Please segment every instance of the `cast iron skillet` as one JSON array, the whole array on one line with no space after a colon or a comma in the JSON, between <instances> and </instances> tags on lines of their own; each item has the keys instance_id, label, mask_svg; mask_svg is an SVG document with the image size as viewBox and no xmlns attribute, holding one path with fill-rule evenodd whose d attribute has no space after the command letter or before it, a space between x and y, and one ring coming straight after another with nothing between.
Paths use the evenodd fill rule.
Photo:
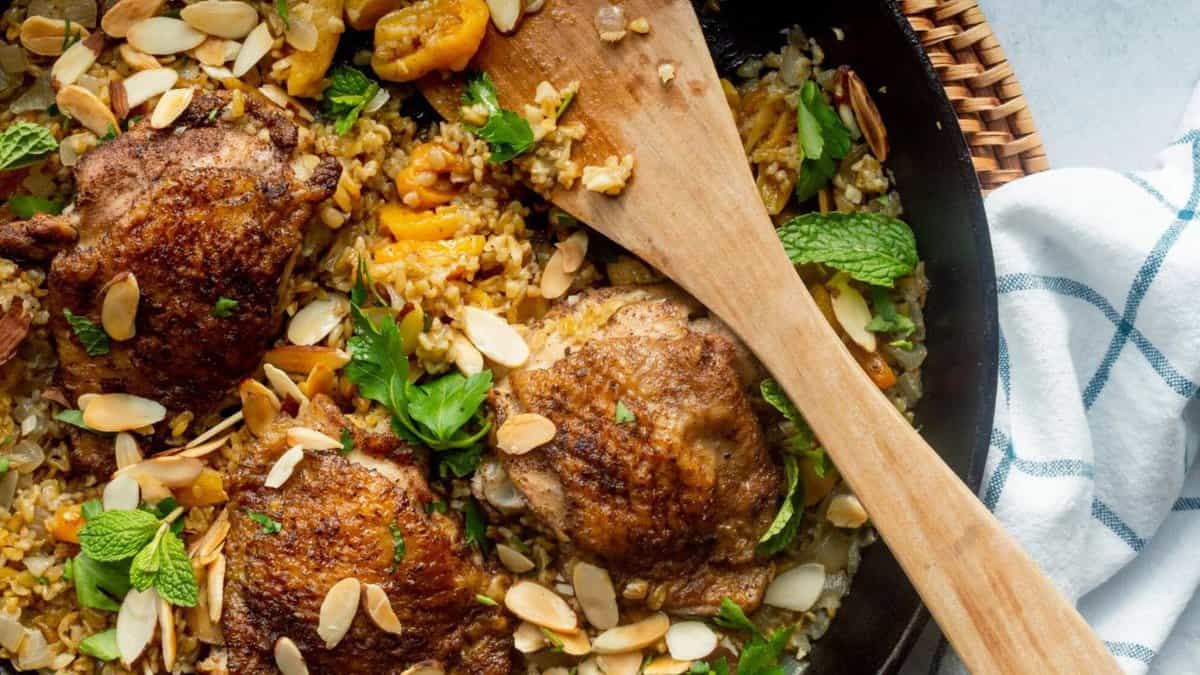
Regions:
<instances>
[{"instance_id":1,"label":"cast iron skillet","mask_svg":"<svg viewBox=\"0 0 1200 675\"><path fill-rule=\"evenodd\" d=\"M997 325L994 269L981 195L966 144L959 131L953 108L906 19L891 0L811 3L745 0L725 3L720 14L700 14L717 67L729 74L747 58L780 48L785 39L780 30L799 23L826 51L826 64L848 64L864 79L882 113L893 151L886 165L894 172L908 224L913 227L932 287L925 313L929 356L923 370L925 393L915 417L922 434L972 490L979 487L991 428L996 387ZM829 632L817 643L811 655L811 674L854 675L896 672L929 616L894 558L882 543L867 548L850 593ZM370 43L369 33L344 38L339 57ZM833 26L845 31L845 41L835 40ZM10 665L0 662L0 675L12 673ZM422 118L432 112L414 110Z\"/></svg>"}]
</instances>

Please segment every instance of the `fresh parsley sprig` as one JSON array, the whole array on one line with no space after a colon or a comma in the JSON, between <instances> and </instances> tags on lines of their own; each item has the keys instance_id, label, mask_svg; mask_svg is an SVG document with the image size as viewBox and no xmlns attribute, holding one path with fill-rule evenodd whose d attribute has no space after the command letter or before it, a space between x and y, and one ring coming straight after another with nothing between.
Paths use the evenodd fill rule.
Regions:
<instances>
[{"instance_id":1,"label":"fresh parsley sprig","mask_svg":"<svg viewBox=\"0 0 1200 675\"><path fill-rule=\"evenodd\" d=\"M748 619L738 605L728 598L723 597L718 616L713 620L717 625L725 629L749 633L751 638L743 645L737 664L736 671L737 675L784 675L787 671L782 658L795 627L789 626L780 627L767 635ZM694 664L689 673L703 675L729 675L730 669L724 656L711 664Z\"/></svg>"},{"instance_id":2,"label":"fresh parsley sprig","mask_svg":"<svg viewBox=\"0 0 1200 675\"><path fill-rule=\"evenodd\" d=\"M379 91L380 85L357 69L346 65L338 65L330 72L330 83L323 94L327 114L335 119L335 130L338 135L346 135L354 125L365 107Z\"/></svg>"},{"instance_id":3,"label":"fresh parsley sprig","mask_svg":"<svg viewBox=\"0 0 1200 675\"><path fill-rule=\"evenodd\" d=\"M488 112L488 119L481 127L468 127L472 132L489 143L490 149L490 161L494 163L504 163L528 151L534 144L533 132L528 122L516 112L502 108L499 102L496 87L486 72L477 72L468 79L462 98L463 105L468 106L482 105Z\"/></svg>"},{"instance_id":4,"label":"fresh parsley sprig","mask_svg":"<svg viewBox=\"0 0 1200 675\"><path fill-rule=\"evenodd\" d=\"M64 207L61 203L36 197L31 195L15 195L8 198L7 202L10 210L17 218L28 219L39 213L46 213L55 215L60 214Z\"/></svg>"},{"instance_id":5,"label":"fresh parsley sprig","mask_svg":"<svg viewBox=\"0 0 1200 675\"><path fill-rule=\"evenodd\" d=\"M83 555L73 560L72 571L81 603L115 611L119 607L112 598L105 597L103 592L107 591L115 597L123 597L130 587L143 591L153 586L162 598L177 606L192 607L197 603L198 586L190 560L174 524L182 509L177 509L164 517L159 515L158 509L111 510L98 513L85 511L85 525L78 535ZM84 595L90 595L91 604L84 602Z\"/></svg>"}]
</instances>

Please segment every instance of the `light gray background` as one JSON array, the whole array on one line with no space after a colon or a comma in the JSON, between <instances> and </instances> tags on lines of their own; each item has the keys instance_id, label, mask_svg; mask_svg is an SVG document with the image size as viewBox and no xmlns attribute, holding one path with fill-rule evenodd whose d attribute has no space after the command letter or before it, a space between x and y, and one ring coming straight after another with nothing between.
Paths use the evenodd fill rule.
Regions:
<instances>
[{"instance_id":1,"label":"light gray background","mask_svg":"<svg viewBox=\"0 0 1200 675\"><path fill-rule=\"evenodd\" d=\"M1154 155L1171 140L1200 75L1200 0L978 0L1013 65L1042 136L1052 167L1100 167L1122 170L1154 168ZM936 628L929 628L922 637L900 675L927 675L937 642ZM1177 667L1199 656L1170 653L1176 665L1155 662L1155 672L1185 672Z\"/></svg>"}]
</instances>

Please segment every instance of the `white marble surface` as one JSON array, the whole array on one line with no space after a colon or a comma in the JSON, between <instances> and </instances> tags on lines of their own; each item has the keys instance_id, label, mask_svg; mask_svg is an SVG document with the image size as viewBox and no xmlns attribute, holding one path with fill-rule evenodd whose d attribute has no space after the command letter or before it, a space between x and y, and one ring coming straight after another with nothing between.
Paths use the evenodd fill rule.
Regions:
<instances>
[{"instance_id":1,"label":"white marble surface","mask_svg":"<svg viewBox=\"0 0 1200 675\"><path fill-rule=\"evenodd\" d=\"M1181 115L1200 78L1200 0L1169 2L1162 0L978 0L1015 69L1039 129L1053 167L1100 167L1122 170L1152 168L1156 152L1173 138ZM927 675L939 640L932 621L902 671L902 675ZM1166 654L1158 660L1195 658L1195 651L1191 656ZM1173 666L1156 663L1154 672L1170 672Z\"/></svg>"}]
</instances>

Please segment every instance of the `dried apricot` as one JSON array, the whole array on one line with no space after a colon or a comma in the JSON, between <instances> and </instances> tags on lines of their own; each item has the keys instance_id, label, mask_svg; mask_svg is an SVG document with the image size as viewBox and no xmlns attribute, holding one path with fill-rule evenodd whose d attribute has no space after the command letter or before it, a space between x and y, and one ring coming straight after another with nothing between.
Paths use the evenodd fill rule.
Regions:
<instances>
[{"instance_id":1,"label":"dried apricot","mask_svg":"<svg viewBox=\"0 0 1200 675\"><path fill-rule=\"evenodd\" d=\"M375 44L372 65L377 75L386 80L401 82L412 81L436 70L462 71L477 51L484 37L490 14L485 0L420 0L408 6L391 12L379 19L375 26Z\"/></svg>"}]
</instances>

